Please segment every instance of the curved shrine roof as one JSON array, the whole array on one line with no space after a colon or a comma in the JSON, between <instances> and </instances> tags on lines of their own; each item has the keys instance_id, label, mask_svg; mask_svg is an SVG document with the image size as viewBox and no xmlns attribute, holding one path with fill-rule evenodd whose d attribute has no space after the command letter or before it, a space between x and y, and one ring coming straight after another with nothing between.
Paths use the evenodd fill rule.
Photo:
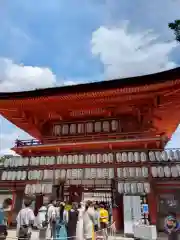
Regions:
<instances>
[{"instance_id":1,"label":"curved shrine roof","mask_svg":"<svg viewBox=\"0 0 180 240\"><path fill-rule=\"evenodd\" d=\"M44 88L34 90L18 92L0 92L0 100L3 99L17 99L46 96L51 96L65 94L74 94L84 92L105 91L107 90L119 88L126 88L130 87L131 88L140 86L139 87L147 85L154 85L167 82L167 81L179 79L180 77L180 67L169 70L152 74L145 75L133 77L119 79L109 80L97 82L81 84L69 86L64 86L48 88Z\"/></svg>"},{"instance_id":2,"label":"curved shrine roof","mask_svg":"<svg viewBox=\"0 0 180 240\"><path fill-rule=\"evenodd\" d=\"M180 121L180 99L180 67L174 69L158 73L135 77L77 85L40 89L29 91L20 92L0 93L0 114L18 127L22 129L38 139L42 139L42 128L44 123L48 121L68 121L77 119L80 115L81 118L87 119L94 116L103 118L104 117L111 116L111 111L112 107L116 113L113 112L114 116L126 113L137 114L137 110L144 106L149 108L153 106L152 111L146 112L148 121L153 121L158 134L165 133L170 137L176 128Z\"/></svg>"}]
</instances>

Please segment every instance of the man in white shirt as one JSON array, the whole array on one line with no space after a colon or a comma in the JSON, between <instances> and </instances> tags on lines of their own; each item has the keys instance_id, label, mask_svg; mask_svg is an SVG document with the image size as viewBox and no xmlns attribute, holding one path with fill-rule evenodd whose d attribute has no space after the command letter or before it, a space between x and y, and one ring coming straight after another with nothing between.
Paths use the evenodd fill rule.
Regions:
<instances>
[{"instance_id":1,"label":"man in white shirt","mask_svg":"<svg viewBox=\"0 0 180 240\"><path fill-rule=\"evenodd\" d=\"M32 231L32 227L34 223L35 218L33 210L30 207L33 201L28 199L24 201L24 204L25 208L21 209L16 219L17 223L17 237L20 239L24 238L25 239L30 239Z\"/></svg>"},{"instance_id":2,"label":"man in white shirt","mask_svg":"<svg viewBox=\"0 0 180 240\"><path fill-rule=\"evenodd\" d=\"M54 240L55 236L55 226L57 214L56 207L56 200L52 199L51 199L49 204L48 207L47 216L48 222L47 235L47 239L51 239L53 237Z\"/></svg>"}]
</instances>

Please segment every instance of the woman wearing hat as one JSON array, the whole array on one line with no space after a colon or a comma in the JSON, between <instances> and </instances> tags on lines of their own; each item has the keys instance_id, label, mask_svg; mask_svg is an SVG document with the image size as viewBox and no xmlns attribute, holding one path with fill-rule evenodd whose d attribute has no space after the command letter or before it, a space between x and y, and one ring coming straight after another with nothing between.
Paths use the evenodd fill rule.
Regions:
<instances>
[{"instance_id":1,"label":"woman wearing hat","mask_svg":"<svg viewBox=\"0 0 180 240\"><path fill-rule=\"evenodd\" d=\"M174 213L169 213L169 214L165 220L165 230L167 234L168 232L168 240L177 240L178 238L178 232L180 229L180 225L178 221L177 222L176 214Z\"/></svg>"}]
</instances>

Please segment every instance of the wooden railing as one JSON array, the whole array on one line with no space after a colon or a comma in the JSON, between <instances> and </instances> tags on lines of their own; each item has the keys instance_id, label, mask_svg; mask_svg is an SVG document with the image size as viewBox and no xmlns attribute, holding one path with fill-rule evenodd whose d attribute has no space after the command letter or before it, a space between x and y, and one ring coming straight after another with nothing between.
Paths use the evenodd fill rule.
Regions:
<instances>
[{"instance_id":1,"label":"wooden railing","mask_svg":"<svg viewBox=\"0 0 180 240\"><path fill-rule=\"evenodd\" d=\"M116 140L126 140L124 141L131 140L141 140L149 138L154 138L154 134L152 133L143 133L133 132L135 133L125 134L120 133L118 134L98 134L94 135L78 136L68 136L54 137L50 137L48 136L44 137L42 141L36 140L37 139L23 140L16 140L15 145L15 147L34 146L36 146L46 144L68 143L86 142L93 141L97 141Z\"/></svg>"}]
</instances>

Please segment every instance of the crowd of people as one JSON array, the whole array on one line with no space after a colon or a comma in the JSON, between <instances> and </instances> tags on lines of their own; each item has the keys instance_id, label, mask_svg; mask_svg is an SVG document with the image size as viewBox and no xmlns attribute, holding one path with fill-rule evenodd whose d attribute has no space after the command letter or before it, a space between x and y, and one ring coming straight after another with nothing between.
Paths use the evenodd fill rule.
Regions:
<instances>
[{"instance_id":1,"label":"crowd of people","mask_svg":"<svg viewBox=\"0 0 180 240\"><path fill-rule=\"evenodd\" d=\"M20 239L30 239L33 227L35 223L39 231L39 240L49 239L66 240L66 239L73 240L77 239L82 240L86 239L87 240L94 239L95 235L95 232L103 232L105 239L107 236L107 232L106 230L111 219L111 212L109 208L103 203L92 202L90 201L78 203L75 202L71 204L69 204L52 199L48 203L44 203L39 210L37 216L35 217L34 213L30 206L31 206L31 200L24 200L24 208L19 211L17 218L17 237Z\"/></svg>"}]
</instances>

